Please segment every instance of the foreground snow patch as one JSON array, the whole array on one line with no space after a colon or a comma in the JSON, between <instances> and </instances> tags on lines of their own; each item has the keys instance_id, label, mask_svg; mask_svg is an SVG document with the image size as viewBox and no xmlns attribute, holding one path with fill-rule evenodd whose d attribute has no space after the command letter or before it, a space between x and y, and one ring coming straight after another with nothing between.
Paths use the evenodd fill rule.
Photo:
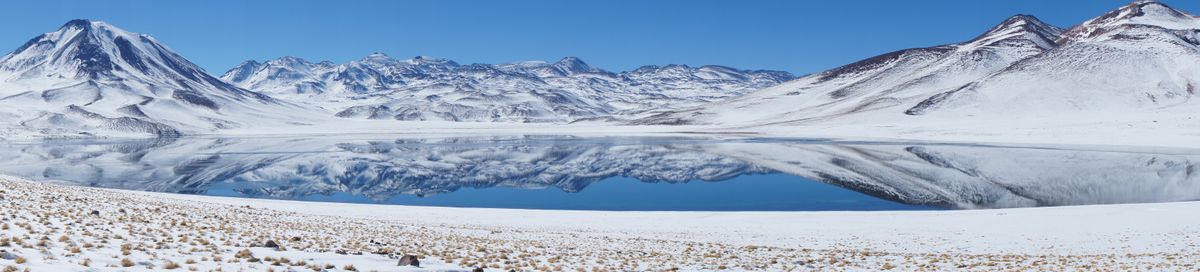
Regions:
<instances>
[{"instance_id":1,"label":"foreground snow patch","mask_svg":"<svg viewBox=\"0 0 1200 272\"><path fill-rule=\"evenodd\" d=\"M553 211L393 206L260 200L94 189L31 182L13 178L0 178L0 219L0 268L39 271L103 270L325 270L451 270L484 266L486 271L647 270L810 270L815 269L858 270L1089 270L1103 267L1124 270L1194 270L1200 258L1200 219L1196 216L1200 203L1176 203L994 210L911 212L635 212ZM396 259L405 254L419 255L423 267L398 267ZM280 244L279 248L262 247L268 240Z\"/></svg>"}]
</instances>

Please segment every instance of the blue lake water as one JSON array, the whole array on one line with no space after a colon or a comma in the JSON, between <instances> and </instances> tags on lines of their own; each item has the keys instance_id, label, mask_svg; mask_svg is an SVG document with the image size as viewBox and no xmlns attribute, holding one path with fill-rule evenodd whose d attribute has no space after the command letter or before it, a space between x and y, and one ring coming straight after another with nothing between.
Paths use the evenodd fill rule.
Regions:
<instances>
[{"instance_id":1,"label":"blue lake water","mask_svg":"<svg viewBox=\"0 0 1200 272\"><path fill-rule=\"evenodd\" d=\"M336 137L190 138L139 140L62 140L38 142L0 142L0 173L85 186L191 194L314 201L460 207L644 211L838 211L1007 208L1026 207L1200 200L1200 155L1184 151L1108 150L933 144L840 142L816 140L643 137L505 136L427 138L368 136L340 136Z\"/></svg>"},{"instance_id":2,"label":"blue lake water","mask_svg":"<svg viewBox=\"0 0 1200 272\"><path fill-rule=\"evenodd\" d=\"M775 211L900 210L937 209L931 206L909 205L881 199L840 187L790 175L776 174L745 175L718 182L709 182L697 180L675 184L642 182L636 179L624 177L614 177L597 182L578 192L566 192L557 188L520 189L503 187L497 188L465 188L450 193L420 196L408 194L400 194L384 200L374 200L347 193L322 194L302 196L293 199L309 201L360 203L376 203L430 206L586 210L663 211ZM239 185L227 183L208 189L206 194L241 197L255 197L240 193L233 188Z\"/></svg>"}]
</instances>

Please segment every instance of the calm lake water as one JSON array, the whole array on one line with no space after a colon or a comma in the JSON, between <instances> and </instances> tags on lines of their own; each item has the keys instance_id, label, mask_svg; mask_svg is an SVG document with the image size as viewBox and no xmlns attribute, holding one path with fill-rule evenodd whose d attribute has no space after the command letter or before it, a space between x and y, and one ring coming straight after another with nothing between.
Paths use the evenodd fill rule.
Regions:
<instances>
[{"instance_id":1,"label":"calm lake water","mask_svg":"<svg viewBox=\"0 0 1200 272\"><path fill-rule=\"evenodd\" d=\"M671 137L628 138L618 137L525 136L416 138L372 136L288 138L190 138L139 140L63 140L36 142L0 142L0 173L86 186L177 193L294 200L464 207L599 210L741 211L799 211L967 209L1183 201L1200 200L1200 154L1184 152L1115 151L964 145L837 142L814 140L677 138Z\"/></svg>"}]
</instances>

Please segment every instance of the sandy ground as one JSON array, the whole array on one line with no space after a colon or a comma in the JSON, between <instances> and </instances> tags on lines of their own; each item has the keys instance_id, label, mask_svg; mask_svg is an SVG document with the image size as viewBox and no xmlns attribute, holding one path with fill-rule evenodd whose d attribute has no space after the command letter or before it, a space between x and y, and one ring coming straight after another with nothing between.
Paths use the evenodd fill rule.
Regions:
<instances>
[{"instance_id":1,"label":"sandy ground","mask_svg":"<svg viewBox=\"0 0 1200 272\"><path fill-rule=\"evenodd\" d=\"M1200 202L964 211L864 212L640 212L554 211L421 207L260 200L123 191L65 186L1 177L0 267L10 271L152 270L235 271L344 271L443 271L485 267L485 271L639 271L646 270L867 271L882 270L915 271L962 270L1099 271L1136 270L1195 271L1200 254ZM420 258L422 267L399 267L396 259L411 254ZM261 247L268 240L278 243L280 248Z\"/></svg>"}]
</instances>

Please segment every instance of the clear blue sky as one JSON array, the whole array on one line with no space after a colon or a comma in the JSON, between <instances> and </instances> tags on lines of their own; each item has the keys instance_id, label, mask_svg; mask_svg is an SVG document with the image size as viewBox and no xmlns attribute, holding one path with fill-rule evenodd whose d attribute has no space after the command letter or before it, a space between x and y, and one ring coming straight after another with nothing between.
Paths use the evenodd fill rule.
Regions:
<instances>
[{"instance_id":1,"label":"clear blue sky","mask_svg":"<svg viewBox=\"0 0 1200 272\"><path fill-rule=\"evenodd\" d=\"M453 59L461 63L497 63L524 60L556 60L564 56L577 56L595 66L611 70L629 70L645 64L683 63L691 65L718 64L750 69L777 69L801 74L815 72L893 50L969 40L1013 14L1031 14L1059 27L1067 27L1126 4L1126 0L982 1L934 0L922 1L733 1L684 0L640 1L611 0L601 1L272 1L7 1L0 19L0 47L7 53L38 34L53 31L72 18L100 19L130 31L151 35L216 75L247 59L263 60L288 55L314 60L349 61L377 51L399 58L423 55ZM1166 3L1189 12L1200 11L1198 2L1177 0Z\"/></svg>"}]
</instances>

